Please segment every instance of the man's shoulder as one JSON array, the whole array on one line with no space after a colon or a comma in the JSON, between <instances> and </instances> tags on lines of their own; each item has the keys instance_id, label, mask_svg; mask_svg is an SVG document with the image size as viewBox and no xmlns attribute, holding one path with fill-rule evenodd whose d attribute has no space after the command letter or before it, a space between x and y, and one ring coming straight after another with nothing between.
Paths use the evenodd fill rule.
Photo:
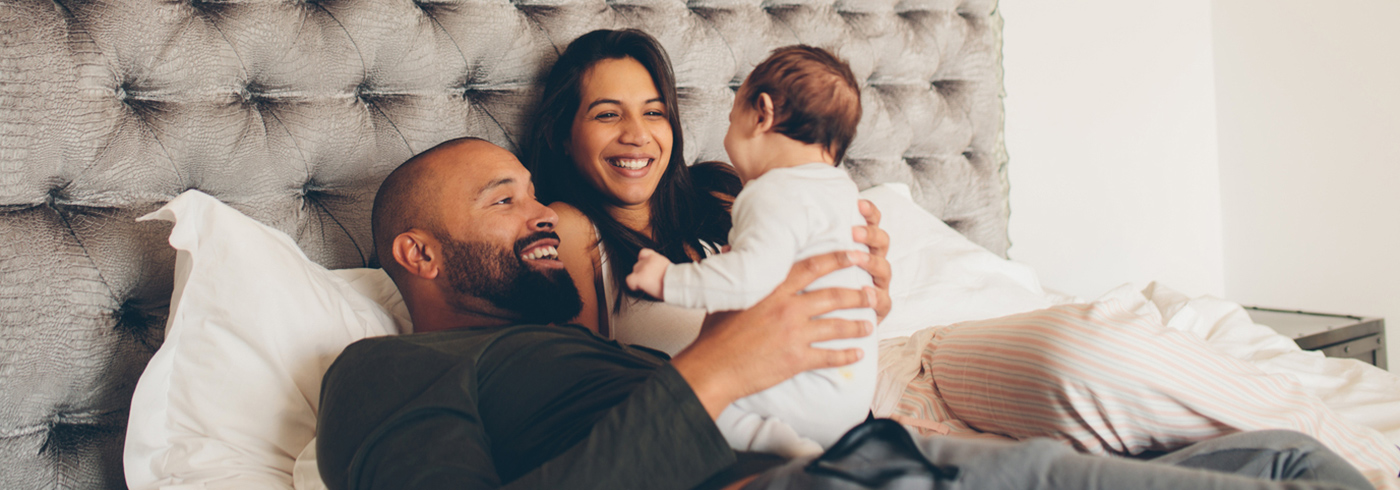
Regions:
<instances>
[{"instance_id":1,"label":"man's shoulder","mask_svg":"<svg viewBox=\"0 0 1400 490\"><path fill-rule=\"evenodd\" d=\"M583 327L572 325L516 325L500 327L461 329L362 339L348 346L331 365L325 379L327 386L374 384L379 380L392 384L407 378L434 378L453 371L462 374L473 371L484 358L512 357L534 352L545 351L549 353L619 349L629 350L613 341L602 339Z\"/></svg>"},{"instance_id":2,"label":"man's shoulder","mask_svg":"<svg viewBox=\"0 0 1400 490\"><path fill-rule=\"evenodd\" d=\"M494 356L504 355L512 357L532 356L566 357L574 355L591 356L595 353L611 351L621 352L625 351L634 356L644 352L646 356L657 357L648 349L639 351L635 348L610 339L606 339L581 326L568 324L564 325L519 325L504 329L484 339L480 351L484 355L489 351ZM670 359L662 354L660 359Z\"/></svg>"},{"instance_id":3,"label":"man's shoulder","mask_svg":"<svg viewBox=\"0 0 1400 490\"><path fill-rule=\"evenodd\" d=\"M367 338L351 344L344 349L326 371L322 385L322 417L337 420L362 417L366 403L387 410L419 395L444 379L452 379L451 383L462 387L467 395L474 391L477 360L492 340L511 327L468 329ZM376 412L380 417L388 414Z\"/></svg>"},{"instance_id":4,"label":"man's shoulder","mask_svg":"<svg viewBox=\"0 0 1400 490\"><path fill-rule=\"evenodd\" d=\"M462 329L446 331L365 338L351 344L344 349L330 366L325 375L326 388L336 386L342 381L350 385L375 382L380 379L390 380L408 377L414 378L433 375L472 361L504 328L485 329Z\"/></svg>"},{"instance_id":5,"label":"man's shoulder","mask_svg":"<svg viewBox=\"0 0 1400 490\"><path fill-rule=\"evenodd\" d=\"M473 355L504 338L517 338L584 337L590 333L581 327L525 324L499 327L467 328L393 336L371 337L354 342L341 353L340 359L365 360L389 357L410 356L417 358L454 358Z\"/></svg>"},{"instance_id":6,"label":"man's shoulder","mask_svg":"<svg viewBox=\"0 0 1400 490\"><path fill-rule=\"evenodd\" d=\"M484 342L501 329L459 329L457 330L364 338L351 344L339 355L341 360L353 360L361 358L377 358L409 355L416 356L431 355L450 356L455 352L468 350Z\"/></svg>"},{"instance_id":7,"label":"man's shoulder","mask_svg":"<svg viewBox=\"0 0 1400 490\"><path fill-rule=\"evenodd\" d=\"M346 347L329 367L323 381L323 394L350 392L358 394L380 392L393 392L403 389L415 390L407 385L430 383L444 376L465 377L470 378L481 352L502 335L521 327L492 327L488 328L454 329L446 331L366 338L353 343Z\"/></svg>"}]
</instances>

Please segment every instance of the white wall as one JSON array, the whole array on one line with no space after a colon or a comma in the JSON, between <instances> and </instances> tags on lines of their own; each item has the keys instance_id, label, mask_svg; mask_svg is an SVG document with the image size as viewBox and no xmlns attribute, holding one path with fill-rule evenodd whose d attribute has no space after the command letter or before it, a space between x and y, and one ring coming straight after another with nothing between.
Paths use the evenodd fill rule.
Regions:
<instances>
[{"instance_id":1,"label":"white wall","mask_svg":"<svg viewBox=\"0 0 1400 490\"><path fill-rule=\"evenodd\" d=\"M1400 326L1400 30L1400 2L1389 0L1344 0L1325 5L1301 0L1188 0L1181 2L1126 2L1106 0L1002 0L999 6L1005 19L1006 131L1010 157L1012 258L1035 266L1046 286L1090 298L1120 283L1156 280L1191 295L1215 294L1243 303L1320 311L1385 316ZM1400 327L1390 327L1390 364L1400 370Z\"/></svg>"},{"instance_id":2,"label":"white wall","mask_svg":"<svg viewBox=\"0 0 1400 490\"><path fill-rule=\"evenodd\" d=\"M1391 370L1400 370L1400 27L1400 3L1393 0L1345 0L1323 4L1300 0L1215 0L1214 8L1221 188L1223 199L1225 293L1239 302L1330 312L1387 316Z\"/></svg>"},{"instance_id":3,"label":"white wall","mask_svg":"<svg viewBox=\"0 0 1400 490\"><path fill-rule=\"evenodd\" d=\"M1090 299L1126 281L1142 285L1154 279L1190 295L1224 293L1210 0L1185 0L1170 2L1004 0L999 3L1005 22L1006 139L1010 156L1012 258L1035 267L1046 286Z\"/></svg>"}]
</instances>

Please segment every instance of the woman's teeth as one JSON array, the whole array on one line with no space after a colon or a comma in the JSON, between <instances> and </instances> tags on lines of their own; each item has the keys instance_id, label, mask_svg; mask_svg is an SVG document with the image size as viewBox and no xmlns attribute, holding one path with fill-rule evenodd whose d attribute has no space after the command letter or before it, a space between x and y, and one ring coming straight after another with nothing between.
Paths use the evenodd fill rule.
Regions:
<instances>
[{"instance_id":1,"label":"woman's teeth","mask_svg":"<svg viewBox=\"0 0 1400 490\"><path fill-rule=\"evenodd\" d=\"M526 253L521 256L523 260L533 260L542 258L557 259L558 255L557 249L552 246L543 246Z\"/></svg>"},{"instance_id":2,"label":"woman's teeth","mask_svg":"<svg viewBox=\"0 0 1400 490\"><path fill-rule=\"evenodd\" d=\"M612 165L623 169L636 170L646 167L649 163L651 159L645 158L640 159L613 159L609 160Z\"/></svg>"}]
</instances>

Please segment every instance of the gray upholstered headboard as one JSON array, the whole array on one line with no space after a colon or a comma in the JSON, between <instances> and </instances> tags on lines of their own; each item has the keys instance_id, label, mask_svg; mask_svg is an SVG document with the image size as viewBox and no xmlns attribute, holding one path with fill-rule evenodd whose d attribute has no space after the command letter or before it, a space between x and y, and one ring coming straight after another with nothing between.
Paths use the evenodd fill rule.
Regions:
<instances>
[{"instance_id":1,"label":"gray upholstered headboard","mask_svg":"<svg viewBox=\"0 0 1400 490\"><path fill-rule=\"evenodd\" d=\"M989 249L1003 254L1008 245L1001 99L1000 19L991 0L674 0L13 0L0 2L0 489L124 487L120 458L130 396L140 372L163 338L175 254L165 241L168 223L132 221L187 189L197 188L293 236L312 259L332 268L366 266L371 256L367 213L380 179L404 159L445 139L475 134L516 151L538 96L537 79L572 38L598 27L636 27L656 35L670 52L679 82L688 160L726 159L721 144L734 87L772 47L800 42L831 48L848 59L864 84L865 115L847 165L859 184L908 181L920 203Z\"/></svg>"}]
</instances>

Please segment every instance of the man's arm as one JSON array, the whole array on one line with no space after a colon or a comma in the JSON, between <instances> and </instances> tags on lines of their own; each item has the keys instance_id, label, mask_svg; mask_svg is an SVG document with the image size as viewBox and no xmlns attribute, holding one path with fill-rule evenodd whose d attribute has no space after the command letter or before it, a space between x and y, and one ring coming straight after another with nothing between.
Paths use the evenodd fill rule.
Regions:
<instances>
[{"instance_id":1,"label":"man's arm","mask_svg":"<svg viewBox=\"0 0 1400 490\"><path fill-rule=\"evenodd\" d=\"M323 398L322 431L318 449L323 455L322 473L331 489L450 488L690 488L733 462L734 456L713 422L726 405L744 396L765 389L806 370L849 364L861 358L858 348L839 351L811 348L813 342L863 336L874 328L866 322L811 318L838 309L870 306L875 292L834 289L798 294L813 280L835 270L869 261L865 253L841 252L809 258L794 265L786 281L762 302L702 331L699 339L604 415L583 441L503 487L495 471L489 442L470 392L465 393L449 362L438 362L424 351L385 357L332 369L327 378L327 396ZM391 417L362 413L386 390L412 392L412 409L394 408Z\"/></svg>"}]
</instances>

